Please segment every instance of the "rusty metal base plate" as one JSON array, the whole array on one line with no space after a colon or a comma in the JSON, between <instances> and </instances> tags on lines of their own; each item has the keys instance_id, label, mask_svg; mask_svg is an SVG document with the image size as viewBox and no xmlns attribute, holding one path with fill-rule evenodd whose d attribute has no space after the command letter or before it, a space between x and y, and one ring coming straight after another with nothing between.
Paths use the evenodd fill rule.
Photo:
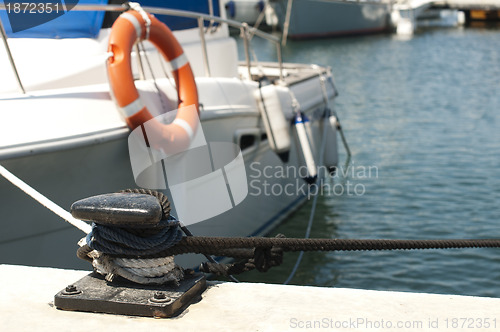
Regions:
<instances>
[{"instance_id":1,"label":"rusty metal base plate","mask_svg":"<svg viewBox=\"0 0 500 332\"><path fill-rule=\"evenodd\" d=\"M106 281L100 274L93 272L73 284L55 295L54 303L57 308L65 310L106 313L137 316L154 317L170 317L178 315L190 304L200 299L200 295L206 288L206 280L203 274L188 275L181 281L179 287L170 284L164 285L139 285L123 279L115 280L111 283Z\"/></svg>"}]
</instances>

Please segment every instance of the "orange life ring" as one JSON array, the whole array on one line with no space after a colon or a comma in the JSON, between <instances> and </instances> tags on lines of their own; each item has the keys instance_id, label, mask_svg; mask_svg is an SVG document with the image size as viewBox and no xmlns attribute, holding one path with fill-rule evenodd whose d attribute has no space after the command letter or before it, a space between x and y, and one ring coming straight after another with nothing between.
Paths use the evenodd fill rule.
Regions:
<instances>
[{"instance_id":1,"label":"orange life ring","mask_svg":"<svg viewBox=\"0 0 500 332\"><path fill-rule=\"evenodd\" d=\"M108 47L108 51L112 54L108 60L107 67L111 89L117 104L123 112L128 125L132 130L153 118L147 108L142 102L134 82L131 66L131 51L136 41L148 40L154 44L162 54L165 60L169 62L173 70L172 75L176 84L179 101L178 105L179 111L174 121L170 124L163 124L158 121L151 121L151 127L156 137L155 142L161 141L163 146L154 146L169 150L167 146L180 148L185 147L185 143L191 141L199 123L199 109L197 87L191 67L181 46L169 28L152 15L143 11L129 10L119 16L112 26ZM196 112L181 111L183 107L195 105Z\"/></svg>"}]
</instances>

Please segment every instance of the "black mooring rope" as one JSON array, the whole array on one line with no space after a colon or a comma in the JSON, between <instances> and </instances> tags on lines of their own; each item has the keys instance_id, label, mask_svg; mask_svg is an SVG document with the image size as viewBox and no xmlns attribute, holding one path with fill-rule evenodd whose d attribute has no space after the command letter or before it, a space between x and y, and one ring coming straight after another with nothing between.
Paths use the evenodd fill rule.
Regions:
<instances>
[{"instance_id":1,"label":"black mooring rope","mask_svg":"<svg viewBox=\"0 0 500 332\"><path fill-rule=\"evenodd\" d=\"M201 253L215 255L220 255L227 254L229 249L240 249L271 248L275 247L287 251L361 251L384 250L400 250L433 249L472 248L500 248L500 239L450 239L428 240L372 239L305 239L283 238L239 237L232 238L216 237L185 237L175 245L168 249L159 253L161 255L176 255L188 253Z\"/></svg>"},{"instance_id":2,"label":"black mooring rope","mask_svg":"<svg viewBox=\"0 0 500 332\"><path fill-rule=\"evenodd\" d=\"M201 271L225 275L237 274L254 269L264 272L270 268L281 264L283 260L283 253L293 251L358 251L391 250L440 249L463 248L500 248L500 239L447 239L425 240L378 239L304 239L286 238L280 234L274 238L252 237L236 237L232 238L220 237L203 237L193 236L189 231L185 231L187 236L183 238L173 246L150 255L138 254L142 258L164 257L189 253L204 254L210 261L199 266ZM131 189L122 192L147 194L157 197L163 209L163 219L168 219L170 215L170 204L166 196L161 193L149 190L139 189ZM219 264L210 255L238 258L243 259L232 264ZM77 255L83 259L90 260L89 254L92 249L87 245L78 250ZM137 255L116 255L110 254L116 257L137 257Z\"/></svg>"},{"instance_id":3,"label":"black mooring rope","mask_svg":"<svg viewBox=\"0 0 500 332\"><path fill-rule=\"evenodd\" d=\"M159 202L162 208L163 215L162 219L168 219L170 215L171 208L170 203L167 196L162 193L157 191L139 188L135 188L133 189L129 189L121 190L120 193L128 193L145 194L150 195L158 199Z\"/></svg>"}]
</instances>

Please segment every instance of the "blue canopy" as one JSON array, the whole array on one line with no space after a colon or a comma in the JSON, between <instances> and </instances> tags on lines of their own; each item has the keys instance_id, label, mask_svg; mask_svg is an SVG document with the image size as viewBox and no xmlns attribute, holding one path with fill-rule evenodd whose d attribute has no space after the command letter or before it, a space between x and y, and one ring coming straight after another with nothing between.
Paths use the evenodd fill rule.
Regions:
<instances>
[{"instance_id":1,"label":"blue canopy","mask_svg":"<svg viewBox=\"0 0 500 332\"><path fill-rule=\"evenodd\" d=\"M213 3L214 16L220 16L219 5L219 0L165 0L161 1L155 0L139 0L138 2L143 6L158 7L181 10L190 11L207 14L209 14L209 1ZM188 18L160 15L155 15L158 19L164 23L172 30L181 30L193 28L198 26L197 20ZM206 26L209 23L205 22Z\"/></svg>"},{"instance_id":2,"label":"blue canopy","mask_svg":"<svg viewBox=\"0 0 500 332\"><path fill-rule=\"evenodd\" d=\"M70 10L77 4L107 4L108 0L70 0L30 1L39 7L33 7L37 12L29 13L31 8L14 8L22 1L0 0L6 6L6 10L0 10L0 18L8 36L12 38L96 38L99 32L106 20L114 19L112 15L107 15L102 11L80 11ZM144 7L148 6L191 11L209 14L209 1L213 2L214 15L219 16L219 9L218 0L165 0L161 1L147 0L137 1ZM161 15L156 16L173 30L180 30L192 28L197 26L197 21L194 19ZM120 3L125 1L109 1L113 3ZM48 3L52 11L47 9Z\"/></svg>"}]
</instances>

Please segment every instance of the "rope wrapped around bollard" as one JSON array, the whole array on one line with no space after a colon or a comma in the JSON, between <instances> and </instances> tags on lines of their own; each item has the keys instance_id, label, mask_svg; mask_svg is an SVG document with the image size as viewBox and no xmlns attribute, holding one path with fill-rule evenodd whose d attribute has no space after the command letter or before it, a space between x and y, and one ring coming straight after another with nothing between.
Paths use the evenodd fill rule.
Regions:
<instances>
[{"instance_id":1,"label":"rope wrapped around bollard","mask_svg":"<svg viewBox=\"0 0 500 332\"><path fill-rule=\"evenodd\" d=\"M439 249L464 248L500 248L500 239L443 239L423 240L391 239L319 239L285 238L282 234L274 238L254 237L218 237L182 236L178 221L170 213L170 205L166 196L158 192L140 189L130 189L118 194L101 195L75 202L72 207L72 216L94 222L93 230L87 237L87 244L81 247L77 253L78 257L92 262L95 268L110 278L116 274L139 283L162 283L169 280L177 280L182 277L181 270L173 263L173 256L190 253L230 257L238 261L231 264L223 264L212 260L201 265L200 271L224 275L238 274L254 269L263 272L282 263L284 252L311 251L363 251L386 250Z\"/></svg>"}]
</instances>

